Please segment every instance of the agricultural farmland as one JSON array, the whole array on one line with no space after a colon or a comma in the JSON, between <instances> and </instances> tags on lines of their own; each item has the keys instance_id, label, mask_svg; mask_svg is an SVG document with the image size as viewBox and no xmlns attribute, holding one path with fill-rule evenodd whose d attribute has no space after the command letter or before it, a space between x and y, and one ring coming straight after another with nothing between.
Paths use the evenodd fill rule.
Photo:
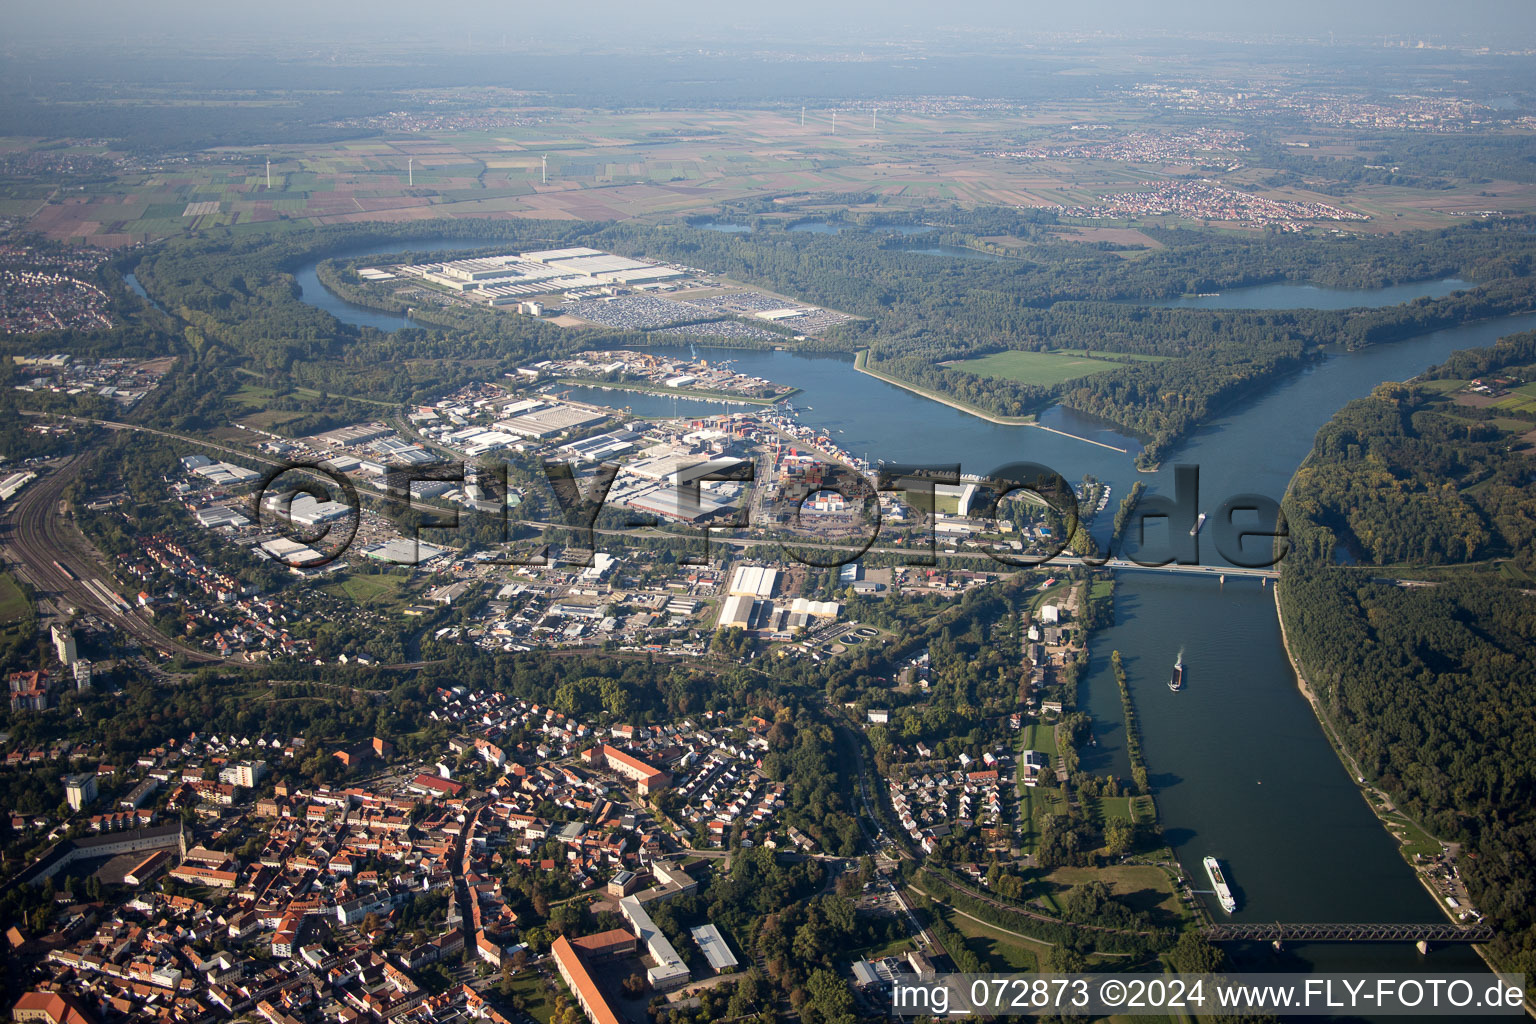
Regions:
<instances>
[{"instance_id":1,"label":"agricultural farmland","mask_svg":"<svg viewBox=\"0 0 1536 1024\"><path fill-rule=\"evenodd\" d=\"M998 137L1055 131L1079 118L1112 119L1132 127L1148 118L1145 110L1106 100L932 111L918 104L883 109L872 128L867 107L809 110L802 127L798 110L606 111L547 108L489 108L481 120L494 126L421 128L335 142L219 149L172 160L135 159L97 140L72 141L60 154L115 163L117 173L64 195L42 183L16 185L0 202L0 213L53 238L114 247L221 225L240 231L363 221L411 221L445 216L574 220L668 219L717 211L722 203L793 192L811 207L823 195L831 206L849 210L914 208L928 202L1052 208L1095 204L1103 195L1145 187L1149 174L1174 173L1179 168L1061 157L1020 162L996 151ZM1362 185L1345 204L1372 216L1354 229L1368 231L1448 224L1469 211L1495 206L1505 210L1536 210L1536 184L1490 182L1435 191ZM1127 246L1127 256L1157 246L1137 230L1103 227L1060 233L1064 241ZM1227 184L1263 189L1261 168L1242 168L1225 177ZM1287 201L1322 202L1329 197L1293 186L1282 190ZM25 151L28 140L0 138L0 154ZM867 197L862 205L838 201L854 193Z\"/></svg>"}]
</instances>

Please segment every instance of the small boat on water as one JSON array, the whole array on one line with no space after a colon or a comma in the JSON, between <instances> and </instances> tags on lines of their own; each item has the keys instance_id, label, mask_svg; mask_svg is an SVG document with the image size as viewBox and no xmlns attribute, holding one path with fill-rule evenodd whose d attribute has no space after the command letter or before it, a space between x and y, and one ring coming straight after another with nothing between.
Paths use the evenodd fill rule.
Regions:
<instances>
[{"instance_id":1,"label":"small boat on water","mask_svg":"<svg viewBox=\"0 0 1536 1024\"><path fill-rule=\"evenodd\" d=\"M1208 517L1206 513L1200 513L1195 524L1188 534L1192 537L1197 536L1205 523Z\"/></svg>"},{"instance_id":2,"label":"small boat on water","mask_svg":"<svg viewBox=\"0 0 1536 1024\"><path fill-rule=\"evenodd\" d=\"M1168 683L1169 689L1174 692L1180 691L1184 684L1184 669L1182 661L1182 651L1181 651L1174 667L1172 675Z\"/></svg>"}]
</instances>

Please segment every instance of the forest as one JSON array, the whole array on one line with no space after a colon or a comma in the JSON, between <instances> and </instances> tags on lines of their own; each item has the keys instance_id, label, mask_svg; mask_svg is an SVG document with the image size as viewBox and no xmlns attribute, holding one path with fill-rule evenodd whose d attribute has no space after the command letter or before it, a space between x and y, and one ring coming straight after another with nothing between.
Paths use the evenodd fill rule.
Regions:
<instances>
[{"instance_id":1,"label":"forest","mask_svg":"<svg viewBox=\"0 0 1536 1024\"><path fill-rule=\"evenodd\" d=\"M1528 973L1536 969L1536 700L1536 605L1530 595L1536 512L1531 445L1478 413L1419 383L1382 385L1369 397L1349 404L1322 429L1284 504L1295 549L1284 563L1279 598L1292 652L1327 716L1369 779L1438 837L1466 845L1458 862L1476 906L1499 931L1493 949L1502 966ZM1459 352L1419 382L1490 376L1524 378L1536 368L1536 335L1523 333L1482 349Z\"/></svg>"}]
</instances>

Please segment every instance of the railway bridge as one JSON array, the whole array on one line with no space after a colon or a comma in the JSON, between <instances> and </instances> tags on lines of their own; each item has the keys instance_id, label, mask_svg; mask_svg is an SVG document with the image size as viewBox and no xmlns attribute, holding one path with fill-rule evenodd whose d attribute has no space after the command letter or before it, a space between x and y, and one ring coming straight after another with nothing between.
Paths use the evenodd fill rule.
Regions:
<instances>
[{"instance_id":1,"label":"railway bridge","mask_svg":"<svg viewBox=\"0 0 1536 1024\"><path fill-rule=\"evenodd\" d=\"M1283 942L1400 942L1444 944L1449 943L1477 943L1490 941L1494 936L1493 927L1486 925L1459 925L1448 923L1217 923L1204 928L1204 937L1213 942L1256 941Z\"/></svg>"}]
</instances>

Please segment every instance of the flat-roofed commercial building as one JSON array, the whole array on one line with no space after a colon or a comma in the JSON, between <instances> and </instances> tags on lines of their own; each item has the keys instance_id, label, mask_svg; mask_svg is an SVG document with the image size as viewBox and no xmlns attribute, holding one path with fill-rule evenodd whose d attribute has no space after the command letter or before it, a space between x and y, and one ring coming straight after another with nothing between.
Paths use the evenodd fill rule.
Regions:
<instances>
[{"instance_id":1,"label":"flat-roofed commercial building","mask_svg":"<svg viewBox=\"0 0 1536 1024\"><path fill-rule=\"evenodd\" d=\"M570 406L552 406L513 418L497 421L494 425L495 429L524 437L543 438L601 421L607 418L606 414L585 410Z\"/></svg>"},{"instance_id":2,"label":"flat-roofed commercial building","mask_svg":"<svg viewBox=\"0 0 1536 1024\"><path fill-rule=\"evenodd\" d=\"M28 471L23 471L10 474L0 484L0 500L8 500L21 490L27 483L36 478L36 473Z\"/></svg>"},{"instance_id":3,"label":"flat-roofed commercial building","mask_svg":"<svg viewBox=\"0 0 1536 1024\"><path fill-rule=\"evenodd\" d=\"M286 491L273 494L263 500L262 506L265 510L281 515L285 513L292 522L305 526L313 526L342 518L355 510L349 504L333 501L319 501L311 494L295 491Z\"/></svg>"},{"instance_id":4,"label":"flat-roofed commercial building","mask_svg":"<svg viewBox=\"0 0 1536 1024\"><path fill-rule=\"evenodd\" d=\"M700 495L696 497L692 494L667 486L662 486L645 491L624 500L624 504L637 511L675 521L693 523L714 519L733 507Z\"/></svg>"},{"instance_id":5,"label":"flat-roofed commercial building","mask_svg":"<svg viewBox=\"0 0 1536 1024\"><path fill-rule=\"evenodd\" d=\"M394 433L392 429L382 423L369 423L344 427L314 436L311 440L326 447L350 447L378 439Z\"/></svg>"},{"instance_id":6,"label":"flat-roofed commercial building","mask_svg":"<svg viewBox=\"0 0 1536 1024\"><path fill-rule=\"evenodd\" d=\"M411 538L397 538L366 548L361 552L364 556L374 560L403 565L413 565L425 563L447 554L452 549Z\"/></svg>"},{"instance_id":7,"label":"flat-roofed commercial building","mask_svg":"<svg viewBox=\"0 0 1536 1024\"><path fill-rule=\"evenodd\" d=\"M664 934L651 918L639 897L631 896L621 900L619 904L621 913L637 931L655 965L647 969L647 979L654 990L663 991L680 986L691 979L691 972Z\"/></svg>"},{"instance_id":8,"label":"flat-roofed commercial building","mask_svg":"<svg viewBox=\"0 0 1536 1024\"><path fill-rule=\"evenodd\" d=\"M604 279L614 284L627 285L668 281L688 276L688 271L658 266L649 266L643 268L606 273L600 276Z\"/></svg>"},{"instance_id":9,"label":"flat-roofed commercial building","mask_svg":"<svg viewBox=\"0 0 1536 1024\"><path fill-rule=\"evenodd\" d=\"M738 962L725 940L714 924L710 923L691 928L690 934L705 956L711 967L718 973L735 967Z\"/></svg>"},{"instance_id":10,"label":"flat-roofed commercial building","mask_svg":"<svg viewBox=\"0 0 1536 1024\"><path fill-rule=\"evenodd\" d=\"M732 595L723 601L717 627L721 629L734 628L750 628L751 621L756 601L751 595Z\"/></svg>"},{"instance_id":11,"label":"flat-roofed commercial building","mask_svg":"<svg viewBox=\"0 0 1536 1024\"><path fill-rule=\"evenodd\" d=\"M554 263L575 258L605 255L599 250L586 247L570 247L568 248L525 252L521 254L522 259L544 264Z\"/></svg>"},{"instance_id":12,"label":"flat-roofed commercial building","mask_svg":"<svg viewBox=\"0 0 1536 1024\"><path fill-rule=\"evenodd\" d=\"M593 277L626 271L643 270L653 268L652 264L620 256L605 254L577 257L558 261L556 267L561 272L584 275Z\"/></svg>"},{"instance_id":13,"label":"flat-roofed commercial building","mask_svg":"<svg viewBox=\"0 0 1536 1024\"><path fill-rule=\"evenodd\" d=\"M770 567L743 565L735 570L728 592L733 595L749 595L761 599L771 598L777 579L778 571Z\"/></svg>"},{"instance_id":14,"label":"flat-roofed commercial building","mask_svg":"<svg viewBox=\"0 0 1536 1024\"><path fill-rule=\"evenodd\" d=\"M250 519L240 511L224 506L212 506L196 511L194 516L200 525L206 528L213 529L225 527L238 528L250 525Z\"/></svg>"}]
</instances>

